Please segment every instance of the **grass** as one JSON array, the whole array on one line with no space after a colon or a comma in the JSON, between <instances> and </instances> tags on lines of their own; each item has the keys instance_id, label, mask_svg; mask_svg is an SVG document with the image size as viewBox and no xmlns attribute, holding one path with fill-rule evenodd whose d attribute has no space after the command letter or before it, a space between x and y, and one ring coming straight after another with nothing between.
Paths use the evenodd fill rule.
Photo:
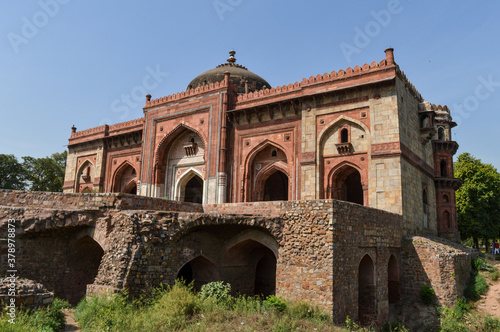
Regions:
<instances>
[{"instance_id":1,"label":"grass","mask_svg":"<svg viewBox=\"0 0 500 332\"><path fill-rule=\"evenodd\" d=\"M190 287L178 282L174 285L159 291L151 298L133 301L127 301L127 294L119 294L108 297L101 296L91 297L83 301L77 306L75 317L83 331L233 331L237 330L248 331L288 331L292 330L309 331L340 331L341 329L334 326L329 316L317 308L304 302L286 303L280 298L273 296L264 299L244 296L234 297L221 296L220 292L205 291L199 294L194 293Z\"/></svg>"},{"instance_id":2,"label":"grass","mask_svg":"<svg viewBox=\"0 0 500 332\"><path fill-rule=\"evenodd\" d=\"M65 318L62 309L71 307L67 301L61 300L56 298L51 305L44 308L41 308L35 311L29 310L24 310L16 309L16 316L14 320L15 324L9 323L10 315L9 317L5 311L0 314L0 331L11 332L31 332L35 331L52 332L61 331L65 324Z\"/></svg>"}]
</instances>

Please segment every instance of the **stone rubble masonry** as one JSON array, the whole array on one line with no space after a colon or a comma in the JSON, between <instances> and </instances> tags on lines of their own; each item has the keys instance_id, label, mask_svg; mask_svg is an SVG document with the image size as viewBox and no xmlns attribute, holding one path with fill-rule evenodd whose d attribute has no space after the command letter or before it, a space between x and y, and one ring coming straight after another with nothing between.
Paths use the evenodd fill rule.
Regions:
<instances>
[{"instance_id":1,"label":"stone rubble masonry","mask_svg":"<svg viewBox=\"0 0 500 332\"><path fill-rule=\"evenodd\" d=\"M464 291L471 272L471 259L478 257L478 252L472 249L464 247L454 242L442 238L429 236L428 237L416 236L412 236L403 239L402 243L401 254L403 265L401 271L401 281L405 284L404 291L406 297L410 299L418 296L419 292L423 285L427 285L434 288L438 301L439 305L450 307L454 305L459 298L463 296Z\"/></svg>"},{"instance_id":2,"label":"stone rubble masonry","mask_svg":"<svg viewBox=\"0 0 500 332\"><path fill-rule=\"evenodd\" d=\"M15 299L15 304L17 308L22 307L36 310L37 308L51 304L54 299L54 293L47 290L43 285L32 280L15 277L15 284L16 292ZM7 306L10 302L11 296L9 296L9 289L12 283L12 279L6 278L2 278L0 281L0 305L3 307Z\"/></svg>"},{"instance_id":3,"label":"stone rubble masonry","mask_svg":"<svg viewBox=\"0 0 500 332\"><path fill-rule=\"evenodd\" d=\"M222 280L231 280L234 289L243 292L253 292L255 268L227 264L228 253L242 243L256 243L276 257L276 295L292 300L307 300L330 312L335 322L342 323L347 315L356 320L358 316L359 298L360 262L368 257L373 263L373 285L366 289L372 292L374 313L379 323L386 322L389 312L388 265L392 256L397 263L397 275L402 299L414 299L424 283L436 289L439 305L452 305L460 298L470 273L471 253L459 245L437 238L414 237L409 240L405 236L404 221L401 215L342 201L326 200L237 203L202 205L120 194L69 194L26 192L1 190L0 198L0 275L6 272L6 239L8 218L16 219L17 267L19 277L39 281L56 296L66 298L75 304L84 294L111 293L127 288L131 294L141 294L161 284L172 284L183 266L200 257L214 266Z\"/></svg>"},{"instance_id":4,"label":"stone rubble masonry","mask_svg":"<svg viewBox=\"0 0 500 332\"><path fill-rule=\"evenodd\" d=\"M29 192L0 189L0 205L15 207L50 208L65 210L68 209L85 209L89 210L96 209L132 209L141 210L145 209L175 211L180 211L203 212L202 206L198 204L175 201L171 201L163 199L119 193L93 193L83 194L43 192Z\"/></svg>"}]
</instances>

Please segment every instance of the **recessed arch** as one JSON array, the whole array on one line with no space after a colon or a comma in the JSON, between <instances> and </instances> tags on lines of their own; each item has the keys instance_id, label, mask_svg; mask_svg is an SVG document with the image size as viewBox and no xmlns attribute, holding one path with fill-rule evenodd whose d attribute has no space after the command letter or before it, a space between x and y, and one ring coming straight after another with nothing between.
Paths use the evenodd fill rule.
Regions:
<instances>
[{"instance_id":1,"label":"recessed arch","mask_svg":"<svg viewBox=\"0 0 500 332\"><path fill-rule=\"evenodd\" d=\"M219 273L216 265L210 260L202 255L200 255L185 263L179 270L177 274L176 279L183 279L187 283L193 282L193 286L194 290L199 291L204 284L220 280Z\"/></svg>"},{"instance_id":2,"label":"recessed arch","mask_svg":"<svg viewBox=\"0 0 500 332\"><path fill-rule=\"evenodd\" d=\"M358 273L358 318L361 324L365 325L377 320L376 319L376 295L375 272L375 267L372 259L367 253L360 261Z\"/></svg>"},{"instance_id":3,"label":"recessed arch","mask_svg":"<svg viewBox=\"0 0 500 332\"><path fill-rule=\"evenodd\" d=\"M87 285L93 283L98 273L99 268L104 252L103 248L89 235L86 235L75 241L72 245L68 247L68 268L69 272L68 277L71 287L65 287L66 296L64 296L71 304L76 304L83 298L86 293Z\"/></svg>"},{"instance_id":4,"label":"recessed arch","mask_svg":"<svg viewBox=\"0 0 500 332\"><path fill-rule=\"evenodd\" d=\"M276 256L273 250L262 242L251 238L241 238L240 241L229 247L224 258L224 268L227 274L232 275L231 282L235 292L247 295L262 295L266 296L275 294L276 284Z\"/></svg>"},{"instance_id":5,"label":"recessed arch","mask_svg":"<svg viewBox=\"0 0 500 332\"><path fill-rule=\"evenodd\" d=\"M190 126L183 123L177 126L170 132L164 136L156 148L155 157L155 161L153 165L158 166L163 162L165 156L165 152L167 152L169 146L172 142L186 131L190 131L196 133L200 138L204 147L207 146L206 143L207 141L205 136L197 130Z\"/></svg>"},{"instance_id":6,"label":"recessed arch","mask_svg":"<svg viewBox=\"0 0 500 332\"><path fill-rule=\"evenodd\" d=\"M176 195L175 199L181 201L186 201L186 189L188 190L188 194L189 202L202 203L203 201L204 186L205 186L202 173L195 168L190 168L182 174L177 181L175 185L175 189ZM199 183L191 183L196 180Z\"/></svg>"},{"instance_id":7,"label":"recessed arch","mask_svg":"<svg viewBox=\"0 0 500 332\"><path fill-rule=\"evenodd\" d=\"M366 135L370 135L370 131L368 127L362 122L350 117L343 115L342 115L337 118L331 122L325 125L325 126L318 135L317 138L317 146L320 147L325 138L325 134L326 136L330 130L334 129L337 125L339 123L343 121L347 122L349 125L349 122L357 125L363 129ZM321 153L321 149L317 149L317 153L319 154Z\"/></svg>"},{"instance_id":8,"label":"recessed arch","mask_svg":"<svg viewBox=\"0 0 500 332\"><path fill-rule=\"evenodd\" d=\"M389 304L393 304L398 303L400 299L399 268L397 260L395 256L391 254L389 259L387 271L388 279L388 296Z\"/></svg>"},{"instance_id":9,"label":"recessed arch","mask_svg":"<svg viewBox=\"0 0 500 332\"><path fill-rule=\"evenodd\" d=\"M245 159L245 165L247 165L247 169L248 169L248 165L250 165L253 160L258 153L259 153L269 146L275 147L276 148L280 150L285 154L287 163L291 158L291 157L289 153L286 148L279 144L275 142L268 139L265 139L264 141L260 143L251 150L248 154Z\"/></svg>"},{"instance_id":10,"label":"recessed arch","mask_svg":"<svg viewBox=\"0 0 500 332\"><path fill-rule=\"evenodd\" d=\"M330 191L327 196L330 198L351 202L363 205L365 201L365 195L361 175L361 170L357 165L347 162L343 162L332 169L328 177L328 180Z\"/></svg>"},{"instance_id":11,"label":"recessed arch","mask_svg":"<svg viewBox=\"0 0 500 332\"><path fill-rule=\"evenodd\" d=\"M289 181L280 181L284 184L280 190L284 192L275 200L288 200L290 195L290 176L288 168L288 162L290 158L287 151L283 147L276 143L269 140L265 140L258 145L247 155L245 167L245 201L262 201L265 195L264 191L266 182L273 174L278 171L284 174L282 178L286 177Z\"/></svg>"},{"instance_id":12,"label":"recessed arch","mask_svg":"<svg viewBox=\"0 0 500 332\"><path fill-rule=\"evenodd\" d=\"M252 200L255 201L289 200L289 186L290 178L288 172L287 165L283 162L275 162L262 169L257 173L253 182ZM268 186L274 186L271 190Z\"/></svg>"},{"instance_id":13,"label":"recessed arch","mask_svg":"<svg viewBox=\"0 0 500 332\"><path fill-rule=\"evenodd\" d=\"M95 176L94 172L95 166L93 162L89 159L85 159L81 164L78 169L76 175L77 180L75 186L75 192L91 192L93 187L93 180Z\"/></svg>"},{"instance_id":14,"label":"recessed arch","mask_svg":"<svg viewBox=\"0 0 500 332\"><path fill-rule=\"evenodd\" d=\"M126 160L119 165L115 171L113 175L112 180L111 191L114 192L130 193L130 192L135 185L136 189L138 181L137 178L137 173L138 173L136 169L130 162Z\"/></svg>"}]
</instances>

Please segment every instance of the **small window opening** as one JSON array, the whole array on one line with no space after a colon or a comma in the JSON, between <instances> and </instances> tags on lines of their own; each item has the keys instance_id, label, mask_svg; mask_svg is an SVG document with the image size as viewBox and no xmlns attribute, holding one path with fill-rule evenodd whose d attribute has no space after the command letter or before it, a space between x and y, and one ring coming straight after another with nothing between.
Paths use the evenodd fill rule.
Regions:
<instances>
[{"instance_id":1,"label":"small window opening","mask_svg":"<svg viewBox=\"0 0 500 332\"><path fill-rule=\"evenodd\" d=\"M442 177L446 177L447 175L447 164L445 160L442 160L440 163L440 172Z\"/></svg>"},{"instance_id":2,"label":"small window opening","mask_svg":"<svg viewBox=\"0 0 500 332\"><path fill-rule=\"evenodd\" d=\"M440 127L438 130L438 138L439 140L443 140L445 139L444 134L444 128Z\"/></svg>"},{"instance_id":3,"label":"small window opening","mask_svg":"<svg viewBox=\"0 0 500 332\"><path fill-rule=\"evenodd\" d=\"M341 143L347 143L348 141L348 132L347 128L343 128L341 131Z\"/></svg>"},{"instance_id":4,"label":"small window opening","mask_svg":"<svg viewBox=\"0 0 500 332\"><path fill-rule=\"evenodd\" d=\"M423 191L423 211L424 217L423 215L424 227L427 228L428 226L428 210L429 212L427 193L425 189Z\"/></svg>"},{"instance_id":5,"label":"small window opening","mask_svg":"<svg viewBox=\"0 0 500 332\"><path fill-rule=\"evenodd\" d=\"M277 155L277 150L275 149L273 149L271 153L272 158L273 157L276 157Z\"/></svg>"}]
</instances>

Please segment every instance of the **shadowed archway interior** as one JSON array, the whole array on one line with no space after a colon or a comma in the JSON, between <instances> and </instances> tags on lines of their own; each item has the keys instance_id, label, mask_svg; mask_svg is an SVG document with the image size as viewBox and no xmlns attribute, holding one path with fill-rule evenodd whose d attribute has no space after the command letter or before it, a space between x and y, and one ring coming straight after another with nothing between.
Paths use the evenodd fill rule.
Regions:
<instances>
[{"instance_id":1,"label":"shadowed archway interior","mask_svg":"<svg viewBox=\"0 0 500 332\"><path fill-rule=\"evenodd\" d=\"M288 177L283 172L278 170L268 177L265 183L264 188L264 192L263 201L269 201L288 200Z\"/></svg>"}]
</instances>

